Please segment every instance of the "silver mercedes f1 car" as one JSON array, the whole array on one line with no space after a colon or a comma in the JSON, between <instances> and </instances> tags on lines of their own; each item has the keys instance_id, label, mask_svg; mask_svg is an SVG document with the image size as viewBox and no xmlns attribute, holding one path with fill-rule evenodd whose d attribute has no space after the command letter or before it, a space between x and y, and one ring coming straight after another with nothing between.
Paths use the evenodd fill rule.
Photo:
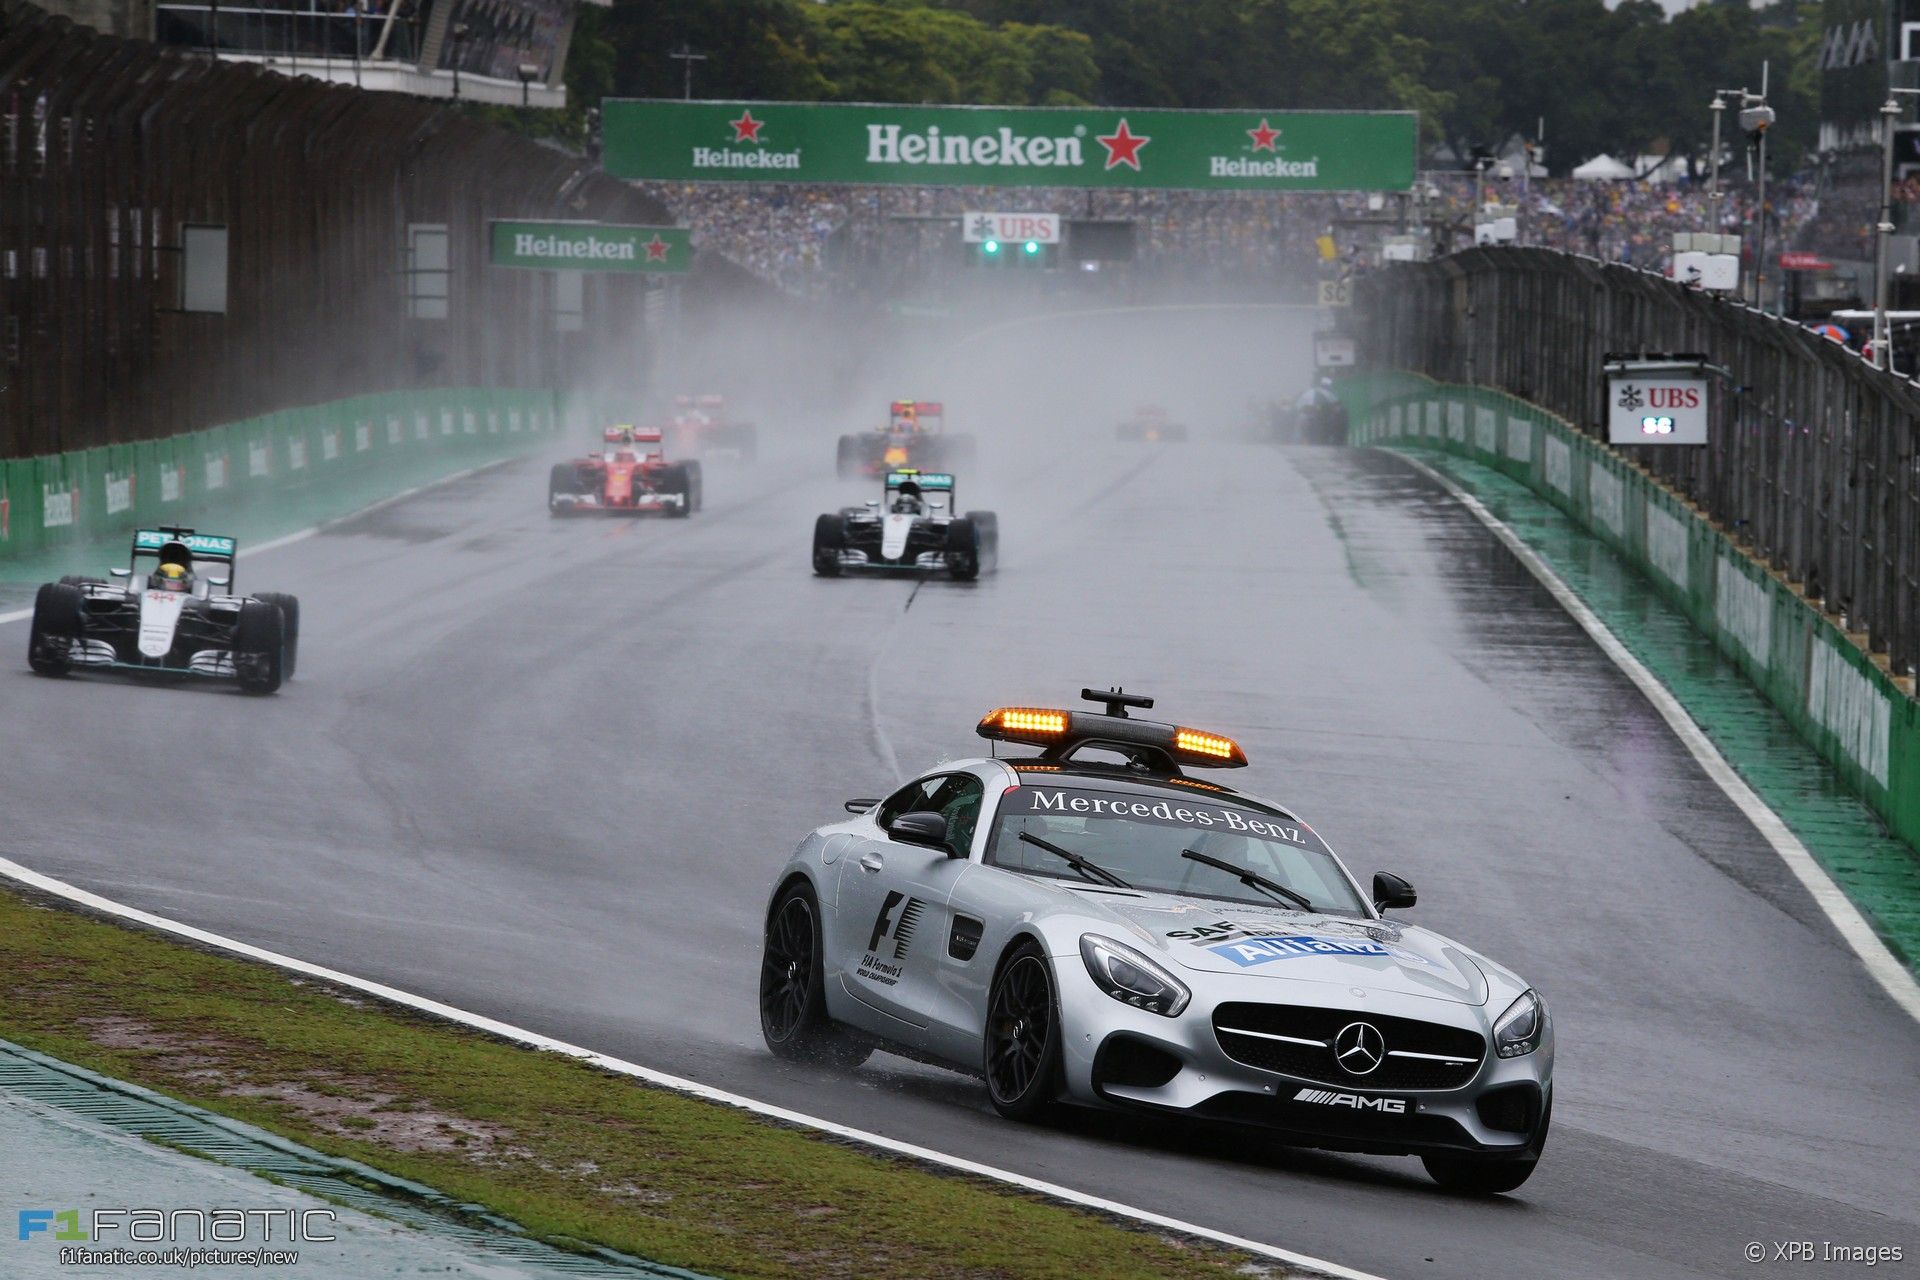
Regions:
<instances>
[{"instance_id":1,"label":"silver mercedes f1 car","mask_svg":"<svg viewBox=\"0 0 1920 1280\"><path fill-rule=\"evenodd\" d=\"M1476 1195L1509 1191L1526 1181L1540 1157L1551 1120L1553 1032L1544 999L1511 971L1434 932L1385 919L1383 910L1414 906L1415 891L1399 877L1377 873L1369 895L1314 830L1289 810L1187 772L1246 765L1240 746L1218 734L1133 717L1153 699L1085 689L1104 711L1005 706L979 722L981 737L1038 750L942 763L885 798L847 801L852 818L815 829L782 867L767 908L758 998L765 1041L776 1055L850 1068L879 1047L979 1074L1002 1116L1034 1120L1062 1102L1258 1126L1300 1146L1418 1156L1442 1186Z\"/></svg>"}]
</instances>

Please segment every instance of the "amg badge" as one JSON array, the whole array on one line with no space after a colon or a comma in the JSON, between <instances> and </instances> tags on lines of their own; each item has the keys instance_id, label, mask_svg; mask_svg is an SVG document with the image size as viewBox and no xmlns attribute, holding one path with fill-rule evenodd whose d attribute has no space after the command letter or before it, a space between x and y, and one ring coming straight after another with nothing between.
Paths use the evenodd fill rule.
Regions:
<instances>
[{"instance_id":1,"label":"amg badge","mask_svg":"<svg viewBox=\"0 0 1920 1280\"><path fill-rule=\"evenodd\" d=\"M1294 1097L1293 1101L1377 1111L1387 1114L1405 1114L1408 1100L1399 1098L1372 1098L1359 1095L1303 1087Z\"/></svg>"}]
</instances>

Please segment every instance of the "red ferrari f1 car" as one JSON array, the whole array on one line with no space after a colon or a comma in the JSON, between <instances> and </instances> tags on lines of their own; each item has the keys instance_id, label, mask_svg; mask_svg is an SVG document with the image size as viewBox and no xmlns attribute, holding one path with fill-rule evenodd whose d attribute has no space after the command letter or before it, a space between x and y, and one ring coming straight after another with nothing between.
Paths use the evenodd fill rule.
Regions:
<instances>
[{"instance_id":1,"label":"red ferrari f1 car","mask_svg":"<svg viewBox=\"0 0 1920 1280\"><path fill-rule=\"evenodd\" d=\"M605 448L580 459L555 464L550 473L549 510L554 516L594 511L631 514L658 512L685 518L701 506L702 481L699 461L666 462L659 430L622 426L609 427L604 434Z\"/></svg>"}]
</instances>

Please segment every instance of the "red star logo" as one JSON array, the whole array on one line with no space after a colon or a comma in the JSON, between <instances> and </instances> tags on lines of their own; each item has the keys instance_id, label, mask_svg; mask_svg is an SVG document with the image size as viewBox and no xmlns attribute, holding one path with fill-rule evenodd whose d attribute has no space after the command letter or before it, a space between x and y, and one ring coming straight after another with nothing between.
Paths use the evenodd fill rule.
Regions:
<instances>
[{"instance_id":1,"label":"red star logo","mask_svg":"<svg viewBox=\"0 0 1920 1280\"><path fill-rule=\"evenodd\" d=\"M1095 139L1107 150L1105 169L1110 170L1121 165L1131 166L1136 172L1140 171L1139 150L1152 139L1148 136L1131 134L1127 120L1123 117L1112 135L1099 136Z\"/></svg>"},{"instance_id":2,"label":"red star logo","mask_svg":"<svg viewBox=\"0 0 1920 1280\"><path fill-rule=\"evenodd\" d=\"M733 142L751 142L757 144L762 143L758 133L764 126L764 121L756 120L752 115L750 109L744 109L741 118L729 122L734 131Z\"/></svg>"},{"instance_id":3,"label":"red star logo","mask_svg":"<svg viewBox=\"0 0 1920 1280\"><path fill-rule=\"evenodd\" d=\"M666 261L669 249L669 245L656 234L644 246L648 261Z\"/></svg>"},{"instance_id":4,"label":"red star logo","mask_svg":"<svg viewBox=\"0 0 1920 1280\"><path fill-rule=\"evenodd\" d=\"M1263 117L1258 128L1246 130L1252 141L1252 151L1274 152L1276 140L1281 133L1269 126L1267 119Z\"/></svg>"}]
</instances>

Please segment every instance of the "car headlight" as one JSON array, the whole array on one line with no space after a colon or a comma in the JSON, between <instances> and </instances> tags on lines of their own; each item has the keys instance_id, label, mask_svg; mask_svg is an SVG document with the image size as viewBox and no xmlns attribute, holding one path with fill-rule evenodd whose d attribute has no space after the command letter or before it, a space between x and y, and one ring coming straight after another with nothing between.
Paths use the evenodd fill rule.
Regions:
<instances>
[{"instance_id":1,"label":"car headlight","mask_svg":"<svg viewBox=\"0 0 1920 1280\"><path fill-rule=\"evenodd\" d=\"M1544 1001L1531 988L1514 1001L1493 1025L1493 1038L1497 1055L1502 1058L1522 1056L1538 1048L1547 1024L1547 1013Z\"/></svg>"},{"instance_id":2,"label":"car headlight","mask_svg":"<svg viewBox=\"0 0 1920 1280\"><path fill-rule=\"evenodd\" d=\"M1087 969L1096 984L1110 996L1124 1003L1168 1017L1175 1017L1190 1003L1191 991L1166 970L1131 948L1103 936L1088 933L1080 940L1080 950Z\"/></svg>"}]
</instances>

